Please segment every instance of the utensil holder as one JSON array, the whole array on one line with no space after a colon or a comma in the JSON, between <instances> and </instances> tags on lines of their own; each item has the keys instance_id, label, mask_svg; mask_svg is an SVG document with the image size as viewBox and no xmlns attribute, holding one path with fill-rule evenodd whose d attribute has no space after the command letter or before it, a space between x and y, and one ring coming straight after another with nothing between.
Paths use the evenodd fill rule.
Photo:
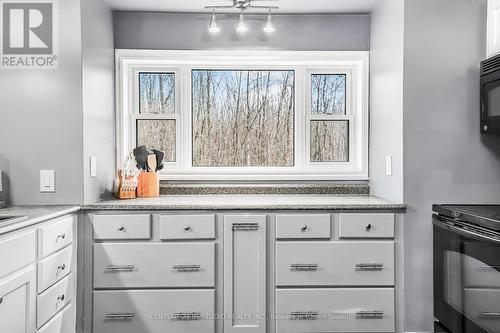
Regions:
<instances>
[{"instance_id":1,"label":"utensil holder","mask_svg":"<svg viewBox=\"0 0 500 333\"><path fill-rule=\"evenodd\" d=\"M141 172L138 178L137 196L142 198L147 197L155 197L159 196L159 178L157 172Z\"/></svg>"}]
</instances>

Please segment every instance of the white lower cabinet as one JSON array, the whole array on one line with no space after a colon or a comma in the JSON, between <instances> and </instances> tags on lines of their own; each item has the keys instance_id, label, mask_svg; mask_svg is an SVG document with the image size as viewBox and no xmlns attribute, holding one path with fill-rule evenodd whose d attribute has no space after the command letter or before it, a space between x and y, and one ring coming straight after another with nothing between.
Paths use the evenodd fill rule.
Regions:
<instances>
[{"instance_id":1,"label":"white lower cabinet","mask_svg":"<svg viewBox=\"0 0 500 333\"><path fill-rule=\"evenodd\" d=\"M224 221L224 314L234 317L224 320L224 333L266 333L266 322L265 318L266 310L266 215L249 215L245 216L235 215L225 215Z\"/></svg>"},{"instance_id":2,"label":"white lower cabinet","mask_svg":"<svg viewBox=\"0 0 500 333\"><path fill-rule=\"evenodd\" d=\"M395 328L394 307L394 288L336 288L334 289L277 289L276 294L276 333L331 332L394 332Z\"/></svg>"},{"instance_id":3,"label":"white lower cabinet","mask_svg":"<svg viewBox=\"0 0 500 333\"><path fill-rule=\"evenodd\" d=\"M205 290L131 290L109 291L94 291L93 328L93 333L164 333L168 332L183 333L211 333L215 332L214 319L210 316L214 313L215 307L214 289Z\"/></svg>"},{"instance_id":4,"label":"white lower cabinet","mask_svg":"<svg viewBox=\"0 0 500 333\"><path fill-rule=\"evenodd\" d=\"M43 326L38 330L38 333L61 333L72 332L75 330L76 310L72 303L70 303L62 310Z\"/></svg>"},{"instance_id":5,"label":"white lower cabinet","mask_svg":"<svg viewBox=\"0 0 500 333\"><path fill-rule=\"evenodd\" d=\"M33 333L36 329L35 325L36 271L35 266L33 265L8 276L0 280L0 332L17 333Z\"/></svg>"}]
</instances>

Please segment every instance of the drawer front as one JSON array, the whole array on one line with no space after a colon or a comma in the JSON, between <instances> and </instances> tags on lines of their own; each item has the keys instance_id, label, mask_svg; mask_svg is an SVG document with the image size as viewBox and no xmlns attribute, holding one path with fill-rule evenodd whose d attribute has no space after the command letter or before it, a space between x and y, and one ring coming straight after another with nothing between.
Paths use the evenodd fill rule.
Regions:
<instances>
[{"instance_id":1,"label":"drawer front","mask_svg":"<svg viewBox=\"0 0 500 333\"><path fill-rule=\"evenodd\" d=\"M496 289L474 289L464 288L464 309L465 315L486 331L484 332L500 332L500 290Z\"/></svg>"},{"instance_id":2,"label":"drawer front","mask_svg":"<svg viewBox=\"0 0 500 333\"><path fill-rule=\"evenodd\" d=\"M52 223L43 226L38 229L38 231L40 252L39 253L41 257L45 257L52 253L53 253L72 243L73 239L73 217L69 216Z\"/></svg>"},{"instance_id":3,"label":"drawer front","mask_svg":"<svg viewBox=\"0 0 500 333\"><path fill-rule=\"evenodd\" d=\"M42 327L38 331L38 333L74 333L76 328L76 322L75 309L72 303L70 303L60 312L56 315L48 322Z\"/></svg>"},{"instance_id":4,"label":"drawer front","mask_svg":"<svg viewBox=\"0 0 500 333\"><path fill-rule=\"evenodd\" d=\"M214 333L214 319L203 318L208 314L214 314L214 290L138 290L136 291L94 291L94 304L93 333L137 333L141 332L156 333L174 332L179 333Z\"/></svg>"},{"instance_id":5,"label":"drawer front","mask_svg":"<svg viewBox=\"0 0 500 333\"><path fill-rule=\"evenodd\" d=\"M66 277L37 297L37 327L41 327L72 300L74 296L74 280L71 274Z\"/></svg>"},{"instance_id":6,"label":"drawer front","mask_svg":"<svg viewBox=\"0 0 500 333\"><path fill-rule=\"evenodd\" d=\"M160 238L163 240L190 239L215 239L215 214L208 214L206 215L164 215L160 216Z\"/></svg>"},{"instance_id":7,"label":"drawer front","mask_svg":"<svg viewBox=\"0 0 500 333\"><path fill-rule=\"evenodd\" d=\"M42 260L38 264L38 293L42 292L67 275L72 272L73 268L72 264L73 262L73 247L69 246L61 250Z\"/></svg>"},{"instance_id":8,"label":"drawer front","mask_svg":"<svg viewBox=\"0 0 500 333\"><path fill-rule=\"evenodd\" d=\"M282 333L347 332L395 332L394 299L394 290L390 288L364 288L362 289L280 289L276 291L276 304L277 314L284 318L276 321L276 333Z\"/></svg>"},{"instance_id":9,"label":"drawer front","mask_svg":"<svg viewBox=\"0 0 500 333\"><path fill-rule=\"evenodd\" d=\"M136 215L132 214L130 215L94 215L93 219L94 239L99 240L109 240L132 239L151 239L151 215L147 214L141 215Z\"/></svg>"},{"instance_id":10,"label":"drawer front","mask_svg":"<svg viewBox=\"0 0 500 333\"><path fill-rule=\"evenodd\" d=\"M36 258L36 235L34 229L27 232L15 233L12 235L7 235L0 238L0 264L0 278L1 278L17 270L34 262ZM14 255L4 255L6 254L16 254Z\"/></svg>"},{"instance_id":11,"label":"drawer front","mask_svg":"<svg viewBox=\"0 0 500 333\"><path fill-rule=\"evenodd\" d=\"M339 214L339 238L394 238L394 214Z\"/></svg>"},{"instance_id":12,"label":"drawer front","mask_svg":"<svg viewBox=\"0 0 500 333\"><path fill-rule=\"evenodd\" d=\"M329 239L331 236L331 231L330 214L297 214L283 215L276 215L276 239Z\"/></svg>"},{"instance_id":13,"label":"drawer front","mask_svg":"<svg viewBox=\"0 0 500 333\"><path fill-rule=\"evenodd\" d=\"M164 243L160 244L148 243L113 243L103 243L94 245L94 287L101 288L126 287L131 288L158 287L213 287L215 278L215 243Z\"/></svg>"},{"instance_id":14,"label":"drawer front","mask_svg":"<svg viewBox=\"0 0 500 333\"><path fill-rule=\"evenodd\" d=\"M369 286L394 286L394 242L385 241L385 242L290 242L278 242L276 246L276 285L281 286L352 286L358 285Z\"/></svg>"}]
</instances>

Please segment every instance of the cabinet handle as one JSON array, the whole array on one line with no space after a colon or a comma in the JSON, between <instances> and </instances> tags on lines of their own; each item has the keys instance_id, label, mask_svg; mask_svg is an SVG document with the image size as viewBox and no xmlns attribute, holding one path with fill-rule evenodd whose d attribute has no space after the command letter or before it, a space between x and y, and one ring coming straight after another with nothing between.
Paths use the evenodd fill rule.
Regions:
<instances>
[{"instance_id":1,"label":"cabinet handle","mask_svg":"<svg viewBox=\"0 0 500 333\"><path fill-rule=\"evenodd\" d=\"M290 319L295 320L317 320L318 318L319 313L315 311L296 311L290 313Z\"/></svg>"},{"instance_id":2,"label":"cabinet handle","mask_svg":"<svg viewBox=\"0 0 500 333\"><path fill-rule=\"evenodd\" d=\"M106 271L134 271L135 269L135 265L110 265L105 268Z\"/></svg>"},{"instance_id":3,"label":"cabinet handle","mask_svg":"<svg viewBox=\"0 0 500 333\"><path fill-rule=\"evenodd\" d=\"M63 239L64 240L66 236L64 232L63 234L58 235L57 237L58 241L59 239Z\"/></svg>"},{"instance_id":4,"label":"cabinet handle","mask_svg":"<svg viewBox=\"0 0 500 333\"><path fill-rule=\"evenodd\" d=\"M370 225L369 223L366 227L366 231L369 232L371 231L372 227L371 223Z\"/></svg>"},{"instance_id":5,"label":"cabinet handle","mask_svg":"<svg viewBox=\"0 0 500 333\"><path fill-rule=\"evenodd\" d=\"M198 271L201 269L201 265L173 265L172 268L173 270L182 271Z\"/></svg>"},{"instance_id":6,"label":"cabinet handle","mask_svg":"<svg viewBox=\"0 0 500 333\"><path fill-rule=\"evenodd\" d=\"M500 313L498 312L482 312L481 315L482 317L489 318L496 318L500 319Z\"/></svg>"},{"instance_id":7,"label":"cabinet handle","mask_svg":"<svg viewBox=\"0 0 500 333\"><path fill-rule=\"evenodd\" d=\"M0 304L2 304L4 299L3 297L0 297Z\"/></svg>"},{"instance_id":8,"label":"cabinet handle","mask_svg":"<svg viewBox=\"0 0 500 333\"><path fill-rule=\"evenodd\" d=\"M259 229L259 225L256 223L234 223L232 227L232 230L235 231L239 230L240 231L255 231Z\"/></svg>"},{"instance_id":9,"label":"cabinet handle","mask_svg":"<svg viewBox=\"0 0 500 333\"><path fill-rule=\"evenodd\" d=\"M181 321L182 320L186 321L193 320L200 320L201 318L201 313L197 312L177 312L171 314L171 320L177 320Z\"/></svg>"},{"instance_id":10,"label":"cabinet handle","mask_svg":"<svg viewBox=\"0 0 500 333\"><path fill-rule=\"evenodd\" d=\"M359 311L357 312L356 313L356 319L382 319L384 315L384 312L382 311Z\"/></svg>"},{"instance_id":11,"label":"cabinet handle","mask_svg":"<svg viewBox=\"0 0 500 333\"><path fill-rule=\"evenodd\" d=\"M132 319L135 315L134 313L110 313L105 315L105 319L108 320L128 320Z\"/></svg>"},{"instance_id":12,"label":"cabinet handle","mask_svg":"<svg viewBox=\"0 0 500 333\"><path fill-rule=\"evenodd\" d=\"M57 297L58 302L59 301L64 301L65 297L65 295L63 294Z\"/></svg>"},{"instance_id":13,"label":"cabinet handle","mask_svg":"<svg viewBox=\"0 0 500 333\"><path fill-rule=\"evenodd\" d=\"M58 266L57 269L58 270L64 271L66 267L66 265L64 264L62 264Z\"/></svg>"},{"instance_id":14,"label":"cabinet handle","mask_svg":"<svg viewBox=\"0 0 500 333\"><path fill-rule=\"evenodd\" d=\"M117 228L118 231L125 231L125 226L121 225L120 224Z\"/></svg>"},{"instance_id":15,"label":"cabinet handle","mask_svg":"<svg viewBox=\"0 0 500 333\"><path fill-rule=\"evenodd\" d=\"M192 228L188 225L185 225L184 228L185 231L190 231L191 229Z\"/></svg>"},{"instance_id":16,"label":"cabinet handle","mask_svg":"<svg viewBox=\"0 0 500 333\"><path fill-rule=\"evenodd\" d=\"M305 224L304 224L300 226L300 231L302 232L306 232L308 230L308 226Z\"/></svg>"},{"instance_id":17,"label":"cabinet handle","mask_svg":"<svg viewBox=\"0 0 500 333\"><path fill-rule=\"evenodd\" d=\"M383 264L379 263L359 263L361 264L356 264L355 267L356 271L382 271L383 269Z\"/></svg>"},{"instance_id":18,"label":"cabinet handle","mask_svg":"<svg viewBox=\"0 0 500 333\"><path fill-rule=\"evenodd\" d=\"M309 271L314 271L318 269L318 264L291 264L290 267L292 270Z\"/></svg>"}]
</instances>

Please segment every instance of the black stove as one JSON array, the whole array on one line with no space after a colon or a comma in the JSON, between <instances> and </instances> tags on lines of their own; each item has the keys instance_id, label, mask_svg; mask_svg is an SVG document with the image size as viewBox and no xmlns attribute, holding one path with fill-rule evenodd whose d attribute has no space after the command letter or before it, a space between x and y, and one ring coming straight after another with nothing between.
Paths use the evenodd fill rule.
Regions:
<instances>
[{"instance_id":1,"label":"black stove","mask_svg":"<svg viewBox=\"0 0 500 333\"><path fill-rule=\"evenodd\" d=\"M433 211L442 216L448 217L455 220L473 224L482 227L497 231L500 231L500 205L465 205L455 204L447 205L449 204L439 205L433 205Z\"/></svg>"}]
</instances>

